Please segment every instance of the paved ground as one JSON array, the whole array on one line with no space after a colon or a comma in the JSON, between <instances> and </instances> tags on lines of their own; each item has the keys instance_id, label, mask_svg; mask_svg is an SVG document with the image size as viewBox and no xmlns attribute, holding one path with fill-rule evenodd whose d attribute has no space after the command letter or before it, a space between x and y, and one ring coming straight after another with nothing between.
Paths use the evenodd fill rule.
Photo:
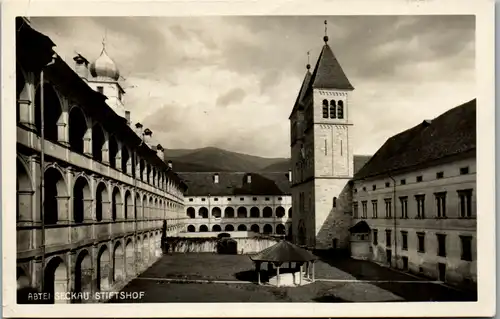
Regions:
<instances>
[{"instance_id":1,"label":"paved ground","mask_svg":"<svg viewBox=\"0 0 500 319\"><path fill-rule=\"evenodd\" d=\"M134 302L365 302L398 301L476 301L476 296L464 293L437 283L379 266L374 263L343 258L335 260L319 260L315 266L317 282L305 286L290 288L280 288L265 286L259 286L253 283L256 279L253 264L247 255L221 255L209 253L167 254L122 290L126 292L145 292L144 298Z\"/></svg>"}]
</instances>

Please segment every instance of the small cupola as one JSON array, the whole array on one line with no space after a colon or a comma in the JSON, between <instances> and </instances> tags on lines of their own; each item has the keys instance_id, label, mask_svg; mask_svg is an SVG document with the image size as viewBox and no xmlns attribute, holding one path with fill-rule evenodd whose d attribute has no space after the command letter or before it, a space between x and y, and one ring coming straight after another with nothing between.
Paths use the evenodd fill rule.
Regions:
<instances>
[{"instance_id":1,"label":"small cupola","mask_svg":"<svg viewBox=\"0 0 500 319\"><path fill-rule=\"evenodd\" d=\"M96 78L106 78L113 81L117 81L120 77L120 73L115 63L108 55L105 48L105 44L103 40L103 47L100 55L95 61L91 63L89 69L92 76Z\"/></svg>"}]
</instances>

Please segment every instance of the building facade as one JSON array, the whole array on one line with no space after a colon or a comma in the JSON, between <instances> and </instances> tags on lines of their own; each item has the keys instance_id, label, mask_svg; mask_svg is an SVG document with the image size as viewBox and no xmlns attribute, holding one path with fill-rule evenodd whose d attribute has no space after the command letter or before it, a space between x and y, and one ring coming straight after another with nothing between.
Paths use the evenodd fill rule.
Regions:
<instances>
[{"instance_id":1,"label":"building facade","mask_svg":"<svg viewBox=\"0 0 500 319\"><path fill-rule=\"evenodd\" d=\"M219 232L250 231L260 234L279 236L289 236L291 231L292 206L287 173L267 173L263 174L251 173L223 173L179 173L185 181L189 188L185 197L184 232Z\"/></svg>"},{"instance_id":2,"label":"building facade","mask_svg":"<svg viewBox=\"0 0 500 319\"><path fill-rule=\"evenodd\" d=\"M152 147L130 125L129 121L107 104L105 94L93 89L81 75L81 56L75 57L75 71L53 51L54 43L46 36L33 29L27 20L17 19L17 70L16 74L17 120L17 264L18 296L23 299L22 292L32 290L48 292L43 301L59 303L95 301L93 293L117 290L153 263L161 254L161 238L181 230L180 217L184 211L183 193L187 187L162 159L162 146ZM118 71L113 63L100 64L101 55L94 64L92 72L102 81L116 82ZM80 301L68 298L67 292L82 292Z\"/></svg>"},{"instance_id":3,"label":"building facade","mask_svg":"<svg viewBox=\"0 0 500 319\"><path fill-rule=\"evenodd\" d=\"M474 100L454 108L431 121L425 121L421 124L389 139L365 166L353 178L353 225L365 220L369 227L369 233L363 238L366 243L365 251L370 251L364 257L377 262L453 284L475 286L477 277L476 250L476 159L475 138L476 102ZM361 251L351 251L353 257L360 257Z\"/></svg>"}]
</instances>

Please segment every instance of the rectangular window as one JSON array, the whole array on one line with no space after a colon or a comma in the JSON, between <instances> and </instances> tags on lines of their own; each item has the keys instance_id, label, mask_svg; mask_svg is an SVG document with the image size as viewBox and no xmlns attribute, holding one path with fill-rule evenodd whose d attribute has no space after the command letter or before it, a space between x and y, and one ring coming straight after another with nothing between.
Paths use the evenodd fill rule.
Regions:
<instances>
[{"instance_id":1,"label":"rectangular window","mask_svg":"<svg viewBox=\"0 0 500 319\"><path fill-rule=\"evenodd\" d=\"M282 199L282 197L278 197L278 201L281 201Z\"/></svg>"},{"instance_id":2,"label":"rectangular window","mask_svg":"<svg viewBox=\"0 0 500 319\"><path fill-rule=\"evenodd\" d=\"M415 197L417 205L417 214L416 218L423 219L425 218L425 195L415 195Z\"/></svg>"},{"instance_id":3,"label":"rectangular window","mask_svg":"<svg viewBox=\"0 0 500 319\"><path fill-rule=\"evenodd\" d=\"M400 197L401 209L401 218L405 219L408 218L408 210L407 206L408 202L408 197L406 196L402 196L404 197Z\"/></svg>"},{"instance_id":4,"label":"rectangular window","mask_svg":"<svg viewBox=\"0 0 500 319\"><path fill-rule=\"evenodd\" d=\"M227 201L231 201L231 198L227 198Z\"/></svg>"},{"instance_id":5,"label":"rectangular window","mask_svg":"<svg viewBox=\"0 0 500 319\"><path fill-rule=\"evenodd\" d=\"M204 198L202 198L202 201L206 201L206 199Z\"/></svg>"},{"instance_id":6,"label":"rectangular window","mask_svg":"<svg viewBox=\"0 0 500 319\"><path fill-rule=\"evenodd\" d=\"M408 250L408 232L406 231L401 231L402 239L402 250Z\"/></svg>"},{"instance_id":7,"label":"rectangular window","mask_svg":"<svg viewBox=\"0 0 500 319\"><path fill-rule=\"evenodd\" d=\"M366 187L363 187L363 191L366 191Z\"/></svg>"},{"instance_id":8,"label":"rectangular window","mask_svg":"<svg viewBox=\"0 0 500 319\"><path fill-rule=\"evenodd\" d=\"M460 168L460 175L464 175L469 173L469 167L467 166L468 167L464 167Z\"/></svg>"},{"instance_id":9,"label":"rectangular window","mask_svg":"<svg viewBox=\"0 0 500 319\"><path fill-rule=\"evenodd\" d=\"M392 218L392 199L390 198L386 198L385 200L384 198L385 204L385 214L386 218Z\"/></svg>"},{"instance_id":10,"label":"rectangular window","mask_svg":"<svg viewBox=\"0 0 500 319\"><path fill-rule=\"evenodd\" d=\"M437 255L442 257L446 257L446 235L442 234L436 234L438 242L438 250Z\"/></svg>"},{"instance_id":11,"label":"rectangular window","mask_svg":"<svg viewBox=\"0 0 500 319\"><path fill-rule=\"evenodd\" d=\"M377 218L378 216L378 204L377 200L372 200L372 218Z\"/></svg>"},{"instance_id":12,"label":"rectangular window","mask_svg":"<svg viewBox=\"0 0 500 319\"><path fill-rule=\"evenodd\" d=\"M362 204L362 218L367 218L367 201L363 201Z\"/></svg>"},{"instance_id":13,"label":"rectangular window","mask_svg":"<svg viewBox=\"0 0 500 319\"><path fill-rule=\"evenodd\" d=\"M444 172L437 172L436 175L436 179L440 179L444 177Z\"/></svg>"},{"instance_id":14,"label":"rectangular window","mask_svg":"<svg viewBox=\"0 0 500 319\"><path fill-rule=\"evenodd\" d=\"M218 201L218 198L214 198L214 201Z\"/></svg>"},{"instance_id":15,"label":"rectangular window","mask_svg":"<svg viewBox=\"0 0 500 319\"><path fill-rule=\"evenodd\" d=\"M257 201L257 197L253 197L253 201Z\"/></svg>"},{"instance_id":16,"label":"rectangular window","mask_svg":"<svg viewBox=\"0 0 500 319\"><path fill-rule=\"evenodd\" d=\"M441 218L442 218L446 217L446 192L442 192L438 193L435 193L436 203L436 217Z\"/></svg>"},{"instance_id":17,"label":"rectangular window","mask_svg":"<svg viewBox=\"0 0 500 319\"><path fill-rule=\"evenodd\" d=\"M391 247L391 230L387 230L385 231L386 233L386 247Z\"/></svg>"},{"instance_id":18,"label":"rectangular window","mask_svg":"<svg viewBox=\"0 0 500 319\"><path fill-rule=\"evenodd\" d=\"M353 216L354 218L358 218L358 203L356 202L354 203L353 204Z\"/></svg>"},{"instance_id":19,"label":"rectangular window","mask_svg":"<svg viewBox=\"0 0 500 319\"><path fill-rule=\"evenodd\" d=\"M192 202L193 202L193 198L189 198L189 201Z\"/></svg>"},{"instance_id":20,"label":"rectangular window","mask_svg":"<svg viewBox=\"0 0 500 319\"><path fill-rule=\"evenodd\" d=\"M355 193L357 193L357 189L355 187L354 192Z\"/></svg>"},{"instance_id":21,"label":"rectangular window","mask_svg":"<svg viewBox=\"0 0 500 319\"><path fill-rule=\"evenodd\" d=\"M240 201L244 201L244 198L240 198Z\"/></svg>"},{"instance_id":22,"label":"rectangular window","mask_svg":"<svg viewBox=\"0 0 500 319\"><path fill-rule=\"evenodd\" d=\"M406 185L406 179L401 179L400 183L402 184L400 185Z\"/></svg>"},{"instance_id":23,"label":"rectangular window","mask_svg":"<svg viewBox=\"0 0 500 319\"><path fill-rule=\"evenodd\" d=\"M418 252L420 252L424 253L425 251L425 233L419 232L418 234L417 232L418 244Z\"/></svg>"},{"instance_id":24,"label":"rectangular window","mask_svg":"<svg viewBox=\"0 0 500 319\"><path fill-rule=\"evenodd\" d=\"M266 196L265 201L269 201L270 199L271 198L267 197Z\"/></svg>"},{"instance_id":25,"label":"rectangular window","mask_svg":"<svg viewBox=\"0 0 500 319\"><path fill-rule=\"evenodd\" d=\"M417 176L416 178L416 182L422 182L423 181L423 177L421 176Z\"/></svg>"},{"instance_id":26,"label":"rectangular window","mask_svg":"<svg viewBox=\"0 0 500 319\"><path fill-rule=\"evenodd\" d=\"M378 230L374 229L373 230L373 245L378 245Z\"/></svg>"},{"instance_id":27,"label":"rectangular window","mask_svg":"<svg viewBox=\"0 0 500 319\"><path fill-rule=\"evenodd\" d=\"M470 261L472 261L472 236L460 236L462 250L461 255L461 260Z\"/></svg>"},{"instance_id":28,"label":"rectangular window","mask_svg":"<svg viewBox=\"0 0 500 319\"><path fill-rule=\"evenodd\" d=\"M386 182L385 185L386 189L388 187L390 187L390 182Z\"/></svg>"},{"instance_id":29,"label":"rectangular window","mask_svg":"<svg viewBox=\"0 0 500 319\"><path fill-rule=\"evenodd\" d=\"M97 86L97 91L102 94L103 94L103 86Z\"/></svg>"},{"instance_id":30,"label":"rectangular window","mask_svg":"<svg viewBox=\"0 0 500 319\"><path fill-rule=\"evenodd\" d=\"M458 190L457 192L459 197L460 203L460 217L463 218L470 218L472 215L472 189L468 189L464 190Z\"/></svg>"},{"instance_id":31,"label":"rectangular window","mask_svg":"<svg viewBox=\"0 0 500 319\"><path fill-rule=\"evenodd\" d=\"M373 185L372 188L372 190L376 190L376 185Z\"/></svg>"}]
</instances>

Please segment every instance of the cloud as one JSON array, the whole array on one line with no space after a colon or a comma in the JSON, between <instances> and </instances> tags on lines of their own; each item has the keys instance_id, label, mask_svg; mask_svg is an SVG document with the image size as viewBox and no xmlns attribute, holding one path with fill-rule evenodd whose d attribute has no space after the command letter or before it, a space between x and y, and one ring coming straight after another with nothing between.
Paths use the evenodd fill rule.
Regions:
<instances>
[{"instance_id":1,"label":"cloud","mask_svg":"<svg viewBox=\"0 0 500 319\"><path fill-rule=\"evenodd\" d=\"M132 122L140 122L153 130L155 139L167 148L192 148L214 146L262 156L277 157L289 156L289 116L306 70L307 51L311 51L310 62L314 66L323 44L324 20L328 20L329 44L354 87L349 104L355 154L373 154L389 137L475 97L475 16L346 16L324 17L318 16L214 17L126 17L32 18L33 26L53 39L57 50L71 66L74 52L78 51L92 61L100 54L102 37L107 34L106 46L108 53L116 62L124 78L126 107L132 112Z\"/></svg>"},{"instance_id":2,"label":"cloud","mask_svg":"<svg viewBox=\"0 0 500 319\"><path fill-rule=\"evenodd\" d=\"M238 103L242 102L246 95L245 91L243 89L239 88L234 88L220 95L219 95L216 101L216 105L221 107L225 107L229 105L234 103Z\"/></svg>"}]
</instances>

